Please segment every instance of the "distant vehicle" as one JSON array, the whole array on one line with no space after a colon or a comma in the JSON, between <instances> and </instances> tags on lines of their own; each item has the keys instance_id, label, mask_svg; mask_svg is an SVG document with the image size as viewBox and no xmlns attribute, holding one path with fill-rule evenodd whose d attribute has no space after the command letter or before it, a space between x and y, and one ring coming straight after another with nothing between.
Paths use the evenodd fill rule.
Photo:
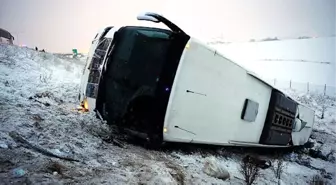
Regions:
<instances>
[{"instance_id":1,"label":"distant vehicle","mask_svg":"<svg viewBox=\"0 0 336 185\"><path fill-rule=\"evenodd\" d=\"M155 13L147 13L137 16L138 20L142 20L165 24L170 29L162 29L151 27L128 26L120 27L109 27L100 31L93 41L85 68L83 73L79 98L83 109L96 112L97 116L111 124L121 128L128 133L144 139L151 145L159 145L165 142L199 143L203 144L231 146L272 147L287 147L303 145L307 142L311 134L314 121L314 111L300 104L247 70L221 55L220 53L190 36L173 23L164 17Z\"/></svg>"},{"instance_id":2,"label":"distant vehicle","mask_svg":"<svg viewBox=\"0 0 336 185\"><path fill-rule=\"evenodd\" d=\"M0 28L0 43L11 44L13 44L14 38L11 34L11 33L5 30Z\"/></svg>"}]
</instances>

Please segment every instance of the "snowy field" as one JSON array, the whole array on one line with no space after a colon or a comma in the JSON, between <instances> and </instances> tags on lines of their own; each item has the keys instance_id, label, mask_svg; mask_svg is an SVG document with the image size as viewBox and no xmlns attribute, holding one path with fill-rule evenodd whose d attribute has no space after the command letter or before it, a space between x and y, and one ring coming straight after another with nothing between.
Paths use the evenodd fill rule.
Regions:
<instances>
[{"instance_id":1,"label":"snowy field","mask_svg":"<svg viewBox=\"0 0 336 185\"><path fill-rule=\"evenodd\" d=\"M244 184L243 177L239 172L239 164L245 154L253 152L248 150L244 154L237 149L228 148L202 149L197 146L182 145L183 148L176 147L163 151L152 151L135 144L126 143L126 148L121 148L103 140L110 134L108 127L100 123L92 113L79 113L76 109L80 78L84 64L86 58L76 59L72 58L67 55L42 53L26 48L19 48L15 46L0 45L0 184L173 184ZM335 97L323 97L313 94L299 94L293 91L288 91L291 96L316 110L316 125L311 139L324 155L335 149L336 137L335 129L336 123L335 117L336 107ZM330 154L327 160L311 157L306 154L291 153L284 156L284 162L287 166L281 179L280 184L308 184L315 174L320 174L331 184L335 184L335 153ZM230 179L223 180L212 177L203 172L206 157L214 157L230 174ZM13 130L31 143L36 144L51 152L79 160L74 162L47 156L30 148L26 148L13 138ZM257 184L277 184L272 169L260 170L262 176L257 179ZM320 119L322 109L325 109L324 119ZM267 158L271 157L265 154L260 157Z\"/></svg>"},{"instance_id":2,"label":"snowy field","mask_svg":"<svg viewBox=\"0 0 336 185\"><path fill-rule=\"evenodd\" d=\"M235 61L246 68L259 74L266 79L275 79L289 81L306 83L322 85L326 84L330 86L335 86L336 82L335 75L335 54L336 46L335 48L336 39L334 36L329 38L320 38L291 40L285 40L261 42L251 42L222 44L213 44L214 48L221 52L227 57ZM304 84L301 89L307 87ZM332 93L334 96L335 92Z\"/></svg>"}]
</instances>

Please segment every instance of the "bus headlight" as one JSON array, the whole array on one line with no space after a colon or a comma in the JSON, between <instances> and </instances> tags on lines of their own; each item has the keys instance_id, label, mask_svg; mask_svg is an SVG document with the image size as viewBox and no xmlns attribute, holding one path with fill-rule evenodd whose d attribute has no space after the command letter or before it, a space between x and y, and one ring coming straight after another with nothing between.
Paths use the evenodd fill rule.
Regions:
<instances>
[{"instance_id":1,"label":"bus headlight","mask_svg":"<svg viewBox=\"0 0 336 185\"><path fill-rule=\"evenodd\" d=\"M87 98L84 98L83 103L83 107L87 112L89 110L89 106L88 103Z\"/></svg>"},{"instance_id":2,"label":"bus headlight","mask_svg":"<svg viewBox=\"0 0 336 185\"><path fill-rule=\"evenodd\" d=\"M79 108L78 106L77 110L83 112L88 112L89 108L88 102L86 96L82 102L81 101Z\"/></svg>"}]
</instances>

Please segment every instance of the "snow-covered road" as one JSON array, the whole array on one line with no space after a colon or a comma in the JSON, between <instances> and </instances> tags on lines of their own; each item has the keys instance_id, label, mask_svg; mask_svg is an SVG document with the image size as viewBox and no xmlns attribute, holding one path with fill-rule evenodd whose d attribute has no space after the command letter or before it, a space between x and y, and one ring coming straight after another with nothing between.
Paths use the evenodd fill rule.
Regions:
<instances>
[{"instance_id":1,"label":"snow-covered road","mask_svg":"<svg viewBox=\"0 0 336 185\"><path fill-rule=\"evenodd\" d=\"M214 149L210 152L197 149L190 152L181 151L177 148L167 151L151 151L135 144L126 144L126 148L122 148L101 140L110 134L109 128L96 119L92 113L79 113L76 109L80 77L84 64L85 59L75 59L64 56L37 52L31 49L5 45L0 45L0 184L124 184L244 184L242 176L237 170L243 154L229 149L221 148ZM323 100L317 95L300 95L290 90L291 95L300 101L317 110L317 115L321 114L322 106L326 107L325 118L322 120L316 117L317 127L313 135L316 143L323 143L321 149L324 154L335 148L336 104L335 98L329 97ZM329 181L335 185L335 163L302 155L298 156L308 161L309 160L314 169L292 162L297 157L294 153L284 161L288 166L281 181L282 184L306 184L316 174L322 174L315 168L324 168L334 179ZM55 153L78 159L81 162L72 162L47 156L30 149L24 148L14 141L8 133L14 130L27 140ZM213 156L226 167L230 174L231 178L225 181L206 175L202 170L205 158ZM273 172L269 169L261 171L263 176L258 179L257 184L276 184ZM19 168L24 174L16 174Z\"/></svg>"}]
</instances>

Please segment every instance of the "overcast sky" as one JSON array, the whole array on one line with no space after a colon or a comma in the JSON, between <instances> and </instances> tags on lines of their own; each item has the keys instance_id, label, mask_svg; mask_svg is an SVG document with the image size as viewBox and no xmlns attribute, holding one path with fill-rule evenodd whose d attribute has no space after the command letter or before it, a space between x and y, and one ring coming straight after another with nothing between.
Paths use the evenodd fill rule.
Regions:
<instances>
[{"instance_id":1,"label":"overcast sky","mask_svg":"<svg viewBox=\"0 0 336 185\"><path fill-rule=\"evenodd\" d=\"M0 0L0 27L12 32L17 42L31 46L37 46L53 52L71 52L71 48L77 48L81 51L86 52L90 46L90 42L99 28L110 25L133 24L140 24L136 20L136 16L139 12L148 11L154 11L163 14L189 33L203 39L221 36L226 40L236 41L241 40L247 40L252 38L279 37L316 36L329 36L335 34L335 0L239 0L125 0Z\"/></svg>"}]
</instances>

